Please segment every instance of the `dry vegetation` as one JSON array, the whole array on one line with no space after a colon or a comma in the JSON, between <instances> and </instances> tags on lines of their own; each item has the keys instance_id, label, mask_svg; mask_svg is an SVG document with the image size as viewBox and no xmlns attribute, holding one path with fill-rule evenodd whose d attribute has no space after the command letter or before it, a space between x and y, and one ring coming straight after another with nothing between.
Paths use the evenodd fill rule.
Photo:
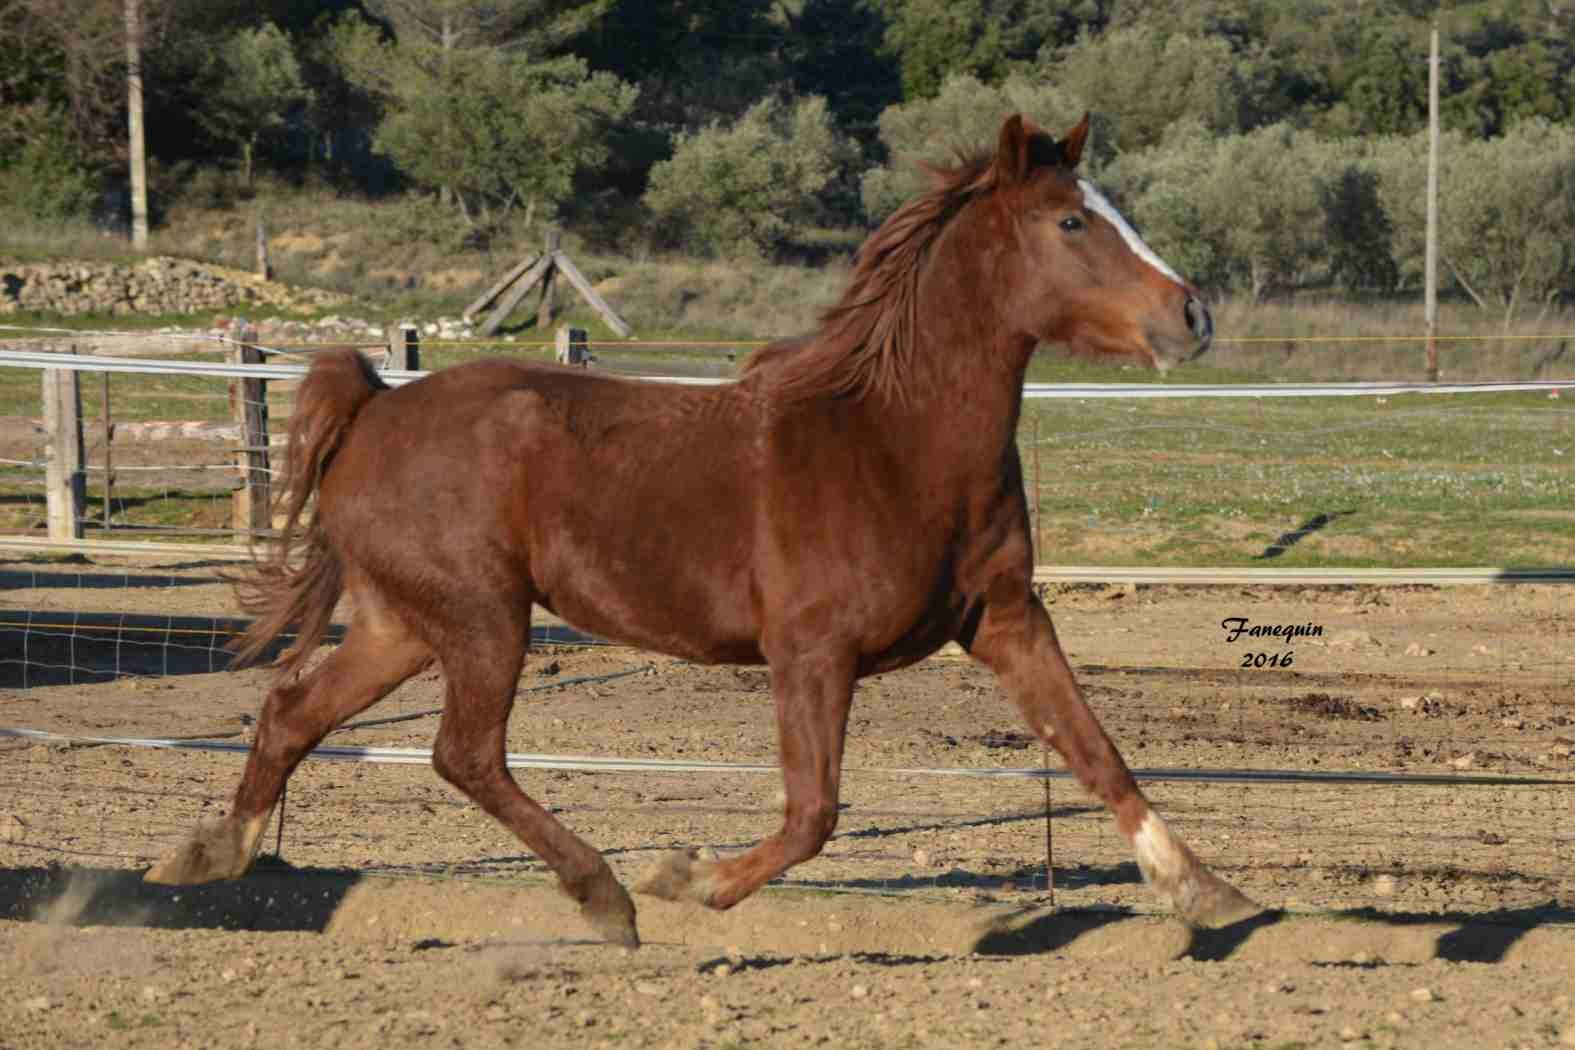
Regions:
<instances>
[{"instance_id":1,"label":"dry vegetation","mask_svg":"<svg viewBox=\"0 0 1575 1050\"><path fill-rule=\"evenodd\" d=\"M359 199L263 181L249 200L199 180L152 238L151 251L248 268L254 260L255 218L265 216L277 278L346 293L355 299L350 311L377 318L392 313L430 317L456 314L503 269L540 248L542 228L515 225L481 247L458 244L442 234L446 220L421 201ZM823 231L803 247L801 263L701 259L658 253L638 239L611 249L605 236L584 236L570 229L564 243L587 275L647 339L767 339L807 330L841 287L859 233ZM1219 341L1210 363L1231 373L1292 379L1408 379L1422 376L1424 321L1420 301L1360 300L1304 294L1296 298L1254 303L1247 295L1222 297L1215 308ZM1439 311L1440 357L1446 379L1467 380L1568 377L1575 368L1575 311L1565 306L1505 326L1500 316L1465 301L1445 301ZM10 228L5 257L17 259L118 259L128 256L124 241L87 226L52 223ZM606 338L598 319L579 302L559 297L567 320ZM515 318L528 329L530 310L522 308Z\"/></svg>"}]
</instances>

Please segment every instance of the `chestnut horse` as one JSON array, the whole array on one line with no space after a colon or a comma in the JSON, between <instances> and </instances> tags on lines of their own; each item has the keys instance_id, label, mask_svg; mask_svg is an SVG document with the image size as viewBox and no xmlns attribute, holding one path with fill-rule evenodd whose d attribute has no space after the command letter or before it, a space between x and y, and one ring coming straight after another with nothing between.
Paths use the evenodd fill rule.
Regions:
<instances>
[{"instance_id":1,"label":"chestnut horse","mask_svg":"<svg viewBox=\"0 0 1575 1050\"><path fill-rule=\"evenodd\" d=\"M770 665L786 801L781 829L741 855L714 860L689 851L667 854L635 890L725 910L820 849L835 829L845 730L856 679L916 663L953 639L997 674L1034 733L1058 750L1082 785L1110 808L1146 879L1192 925L1215 925L1249 916L1257 907L1208 870L1155 813L1078 690L1047 613L1031 589L1033 557L1016 435L1026 366L1041 341L1166 369L1207 349L1212 322L1196 291L1155 256L1092 185L1076 175L1088 118L1058 141L1015 115L1002 125L995 153L935 174L936 186L898 209L860 250L847 288L813 334L764 349L734 383L708 388L652 384L544 364L480 360L389 390L355 351L321 354L300 387L290 426L288 523L272 555L256 565L241 598L258 619L235 647L243 664L296 622L298 641L278 659L285 675L268 694L230 814L201 828L146 878L180 885L243 875L292 769L330 731L436 660L448 683L433 755L434 767L546 862L601 936L628 946L639 944L633 902L601 856L520 789L505 765L505 733L527 647L533 603L594 634L696 661ZM354 611L344 642L302 674L341 595Z\"/></svg>"}]
</instances>

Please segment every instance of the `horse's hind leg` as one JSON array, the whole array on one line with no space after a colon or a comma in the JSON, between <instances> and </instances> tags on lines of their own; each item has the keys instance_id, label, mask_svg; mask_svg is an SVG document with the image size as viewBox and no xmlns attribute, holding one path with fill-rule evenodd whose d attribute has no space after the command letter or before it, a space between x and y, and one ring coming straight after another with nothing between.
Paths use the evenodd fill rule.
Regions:
<instances>
[{"instance_id":1,"label":"horse's hind leg","mask_svg":"<svg viewBox=\"0 0 1575 1050\"><path fill-rule=\"evenodd\" d=\"M851 651L830 656L803 656L771 662L776 705L780 763L784 779L786 802L782 829L739 857L712 861L686 851L669 853L636 886L636 891L667 899L690 899L721 910L732 906L790 867L817 856L837 824L841 763L855 676L855 659Z\"/></svg>"},{"instance_id":2,"label":"horse's hind leg","mask_svg":"<svg viewBox=\"0 0 1575 1050\"><path fill-rule=\"evenodd\" d=\"M1249 917L1262 909L1212 873L1170 829L1147 802L1121 757L1081 695L1047 614L1026 583L1014 580L999 582L988 595L986 610L970 647L971 654L994 670L1036 734L1057 749L1081 784L1113 811L1119 831L1131 842L1144 878L1193 926L1217 926Z\"/></svg>"},{"instance_id":3,"label":"horse's hind leg","mask_svg":"<svg viewBox=\"0 0 1575 1050\"><path fill-rule=\"evenodd\" d=\"M148 882L182 885L239 877L249 869L284 785L296 765L336 726L375 703L431 661L431 649L392 620L372 615L365 605L341 645L299 679L269 690L230 814L216 822L204 824L172 854L146 872Z\"/></svg>"},{"instance_id":4,"label":"horse's hind leg","mask_svg":"<svg viewBox=\"0 0 1575 1050\"><path fill-rule=\"evenodd\" d=\"M434 769L509 829L557 874L563 891L578 903L583 917L608 941L630 947L639 946L634 905L600 854L564 826L521 790L506 766L506 733L528 637L528 624L499 628L505 614L490 619L490 636L465 635L463 645L441 655L449 687L433 754Z\"/></svg>"}]
</instances>

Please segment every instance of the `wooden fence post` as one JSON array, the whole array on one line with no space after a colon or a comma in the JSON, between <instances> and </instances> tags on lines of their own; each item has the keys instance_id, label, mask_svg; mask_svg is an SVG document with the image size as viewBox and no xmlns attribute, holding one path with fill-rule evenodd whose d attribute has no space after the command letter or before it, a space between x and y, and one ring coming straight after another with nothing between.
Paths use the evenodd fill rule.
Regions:
<instances>
[{"instance_id":1,"label":"wooden fence post","mask_svg":"<svg viewBox=\"0 0 1575 1050\"><path fill-rule=\"evenodd\" d=\"M256 274L265 281L272 280L273 273L269 257L266 231L263 217L260 211L256 218Z\"/></svg>"},{"instance_id":2,"label":"wooden fence post","mask_svg":"<svg viewBox=\"0 0 1575 1050\"><path fill-rule=\"evenodd\" d=\"M588 335L586 330L576 327L562 326L557 330L555 345L557 362L568 365L588 367L593 358L588 349Z\"/></svg>"},{"instance_id":3,"label":"wooden fence post","mask_svg":"<svg viewBox=\"0 0 1575 1050\"><path fill-rule=\"evenodd\" d=\"M47 436L46 503L49 538L57 540L82 539L84 534L83 522L86 500L85 456L82 429L79 373L73 370L47 369L42 372L42 396ZM74 344L70 352L77 353Z\"/></svg>"},{"instance_id":4,"label":"wooden fence post","mask_svg":"<svg viewBox=\"0 0 1575 1050\"><path fill-rule=\"evenodd\" d=\"M536 324L537 332L545 332L551 323L555 305L553 291L554 270L550 267L544 275L538 306ZM544 255L550 258L557 253L561 240L561 233L556 229L551 229L546 234Z\"/></svg>"},{"instance_id":5,"label":"wooden fence post","mask_svg":"<svg viewBox=\"0 0 1575 1050\"><path fill-rule=\"evenodd\" d=\"M112 421L110 391L110 377L108 372L101 373L102 411L103 467L103 486L102 527L106 534L112 529L112 514L114 481L112 444L114 436L114 425Z\"/></svg>"},{"instance_id":6,"label":"wooden fence post","mask_svg":"<svg viewBox=\"0 0 1575 1050\"><path fill-rule=\"evenodd\" d=\"M399 323L391 326L389 330L389 342L383 361L382 370L399 370L420 371L419 330L414 324Z\"/></svg>"},{"instance_id":7,"label":"wooden fence post","mask_svg":"<svg viewBox=\"0 0 1575 1050\"><path fill-rule=\"evenodd\" d=\"M236 453L236 464L239 478L232 496L232 527L238 531L250 534L256 530L268 530L271 525L271 487L266 380L258 378L243 378L230 381L230 398L232 418L238 426L239 436ZM240 364L259 364L263 362L263 352L256 346L257 332L250 324L238 327L239 344L231 347L230 362Z\"/></svg>"}]
</instances>

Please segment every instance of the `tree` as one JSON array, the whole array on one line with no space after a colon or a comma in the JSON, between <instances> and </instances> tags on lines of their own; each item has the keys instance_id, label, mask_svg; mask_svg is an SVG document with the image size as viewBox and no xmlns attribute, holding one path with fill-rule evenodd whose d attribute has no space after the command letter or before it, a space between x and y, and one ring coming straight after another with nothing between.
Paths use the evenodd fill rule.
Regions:
<instances>
[{"instance_id":1,"label":"tree","mask_svg":"<svg viewBox=\"0 0 1575 1050\"><path fill-rule=\"evenodd\" d=\"M1575 288L1575 128L1530 118L1515 125L1499 140L1462 142L1440 187L1441 253L1450 271L1481 306L1491 302L1502 310L1506 328L1523 308L1534 305L1543 315L1559 297Z\"/></svg>"},{"instance_id":2,"label":"tree","mask_svg":"<svg viewBox=\"0 0 1575 1050\"><path fill-rule=\"evenodd\" d=\"M784 74L780 50L790 45L782 25L773 19L774 0L615 0L605 15L573 42L573 50L596 68L616 70L620 77L637 85L641 93L632 119L664 139L675 130L695 130L717 121L732 121L781 84Z\"/></svg>"},{"instance_id":3,"label":"tree","mask_svg":"<svg viewBox=\"0 0 1575 1050\"><path fill-rule=\"evenodd\" d=\"M1140 229L1153 250L1199 286L1224 290L1231 285L1234 274L1230 249L1210 185L1218 162L1218 141L1199 120L1178 120L1152 149L1127 152L1116 158L1101 175L1100 186Z\"/></svg>"},{"instance_id":4,"label":"tree","mask_svg":"<svg viewBox=\"0 0 1575 1050\"><path fill-rule=\"evenodd\" d=\"M539 2L506 5L478 3L474 0L386 0L381 8L403 19L403 34L390 41L371 24L356 18L343 19L335 28L336 51L350 80L381 98L387 109L373 143L419 186L437 190L471 228L497 213L506 214L522 202L531 218L567 197L576 173L601 166L608 156L604 128L629 112L636 90L608 73L592 73L579 58L543 56L560 38L573 32L595 3L561 10ZM530 23L528 14L542 15L544 22Z\"/></svg>"},{"instance_id":5,"label":"tree","mask_svg":"<svg viewBox=\"0 0 1575 1050\"><path fill-rule=\"evenodd\" d=\"M1393 225L1380 197L1377 172L1370 167L1352 163L1346 166L1321 188L1329 257L1329 275L1331 280L1350 290L1392 291L1398 284L1400 274L1392 251Z\"/></svg>"},{"instance_id":6,"label":"tree","mask_svg":"<svg viewBox=\"0 0 1575 1050\"><path fill-rule=\"evenodd\" d=\"M998 85L989 85L966 73L949 78L934 98L916 100L886 109L880 116L880 138L891 160L887 165L866 170L861 180L861 194L866 214L873 223L881 221L907 199L926 188L928 183L921 164L954 164L957 159L993 147L993 136L1005 118L1019 111L1054 132L1071 126L1085 112L1079 100L1046 81L1019 75L1010 76ZM1084 162L1097 170L1106 128L1096 124L1090 158Z\"/></svg>"},{"instance_id":7,"label":"tree","mask_svg":"<svg viewBox=\"0 0 1575 1050\"><path fill-rule=\"evenodd\" d=\"M7 210L15 210L32 218L57 221L86 214L96 194L98 178L69 131L62 109L39 100L26 106L12 106L0 112L0 198Z\"/></svg>"},{"instance_id":8,"label":"tree","mask_svg":"<svg viewBox=\"0 0 1575 1050\"><path fill-rule=\"evenodd\" d=\"M935 97L949 78L964 75L995 82L1006 76L1014 64L1029 62L1045 48L1055 48L1076 39L1080 30L1104 28L1111 4L1097 0L882 0L888 23L885 39L886 50L899 60L905 101Z\"/></svg>"},{"instance_id":9,"label":"tree","mask_svg":"<svg viewBox=\"0 0 1575 1050\"><path fill-rule=\"evenodd\" d=\"M289 39L271 22L255 28L236 31L223 41L210 68L209 105L199 113L199 119L217 139L240 146L246 185L253 185L255 149L262 136L283 126L288 112L294 107L308 103L311 97Z\"/></svg>"},{"instance_id":10,"label":"tree","mask_svg":"<svg viewBox=\"0 0 1575 1050\"><path fill-rule=\"evenodd\" d=\"M654 166L644 201L671 243L722 256L769 255L781 248L798 226L813 216L819 195L831 184L850 151L834 128L824 99L813 97L785 106L772 99L763 100L730 125L717 124L677 137L672 158Z\"/></svg>"},{"instance_id":11,"label":"tree","mask_svg":"<svg viewBox=\"0 0 1575 1050\"><path fill-rule=\"evenodd\" d=\"M1212 138L1200 124L1180 125L1154 149L1121 155L1111 167L1105 183L1157 251L1198 282L1216 286L1239 283L1257 300L1274 291L1297 288L1324 259L1324 229L1321 187L1327 170L1342 159L1328 143L1279 124L1240 135Z\"/></svg>"},{"instance_id":12,"label":"tree","mask_svg":"<svg viewBox=\"0 0 1575 1050\"><path fill-rule=\"evenodd\" d=\"M1193 36L1155 26L1143 25L1111 30L1097 36L1085 34L1074 46L1043 56L1035 72L1093 110L1110 115L1116 150L1142 149L1157 144L1167 127L1184 117L1198 118L1216 134L1241 130L1243 83L1253 83L1253 69L1246 60L1237 58L1224 38Z\"/></svg>"},{"instance_id":13,"label":"tree","mask_svg":"<svg viewBox=\"0 0 1575 1050\"><path fill-rule=\"evenodd\" d=\"M785 12L786 28L783 54L794 96L823 95L840 129L866 145L874 141L879 113L902 98L901 70L894 57L881 46L886 24L873 0L803 0L797 12Z\"/></svg>"}]
</instances>

